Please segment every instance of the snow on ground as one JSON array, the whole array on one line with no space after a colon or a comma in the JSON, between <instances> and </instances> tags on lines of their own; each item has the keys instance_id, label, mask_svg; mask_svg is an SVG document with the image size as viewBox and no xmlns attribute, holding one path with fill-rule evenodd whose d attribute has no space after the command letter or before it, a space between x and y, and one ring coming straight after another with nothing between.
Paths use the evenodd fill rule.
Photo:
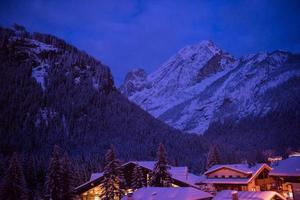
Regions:
<instances>
[{"instance_id":1,"label":"snow on ground","mask_svg":"<svg viewBox=\"0 0 300 200\"><path fill-rule=\"evenodd\" d=\"M285 198L276 192L272 191L251 192L249 191L236 191L228 190L224 190L222 191L217 193L213 200L232 200L232 194L237 192L239 200L271 200L275 197L280 199L285 200Z\"/></svg>"},{"instance_id":2,"label":"snow on ground","mask_svg":"<svg viewBox=\"0 0 300 200\"><path fill-rule=\"evenodd\" d=\"M201 191L201 190L190 187L172 187L168 188L164 187L146 187L136 190L133 194L133 199L136 200L151 200L155 199L156 200L197 200L210 198L213 196L212 195L206 192ZM126 195L121 200L125 200L129 199Z\"/></svg>"}]
</instances>

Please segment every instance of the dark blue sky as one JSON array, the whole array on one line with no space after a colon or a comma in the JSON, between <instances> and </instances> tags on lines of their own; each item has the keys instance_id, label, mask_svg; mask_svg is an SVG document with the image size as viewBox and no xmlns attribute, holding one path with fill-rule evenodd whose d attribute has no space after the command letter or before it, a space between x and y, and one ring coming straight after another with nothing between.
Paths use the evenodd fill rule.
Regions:
<instances>
[{"instance_id":1,"label":"dark blue sky","mask_svg":"<svg viewBox=\"0 0 300 200\"><path fill-rule=\"evenodd\" d=\"M193 1L185 0L180 1L174 0L146 1L130 0L126 1L118 0L90 0L86 1L38 0L0 0L0 25L9 26L15 22L23 25L30 31L49 33L62 38L99 59L111 67L117 85L121 83L126 73L132 68L139 67L145 68L147 72L151 72L177 51L186 45L200 42L202 40L209 39L213 41L220 47L234 55L239 56L260 51L270 51L278 49L300 52L300 1L286 0L279 1L273 0L266 1L262 0L229 1L197 0Z\"/></svg>"}]
</instances>

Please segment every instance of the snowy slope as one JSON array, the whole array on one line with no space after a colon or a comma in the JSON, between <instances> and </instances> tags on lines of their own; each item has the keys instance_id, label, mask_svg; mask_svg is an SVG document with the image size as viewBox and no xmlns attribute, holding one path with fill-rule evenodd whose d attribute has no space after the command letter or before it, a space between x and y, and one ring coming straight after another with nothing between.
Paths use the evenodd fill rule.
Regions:
<instances>
[{"instance_id":1,"label":"snowy slope","mask_svg":"<svg viewBox=\"0 0 300 200\"><path fill-rule=\"evenodd\" d=\"M130 100L136 103L153 115L174 127L187 132L202 133L209 127L210 123L217 120L221 121L227 118L233 118L237 120L247 116L262 116L273 110L277 109L285 101L283 95L278 95L278 99L274 98L274 90L280 93L280 86L283 84L296 77L300 77L300 56L281 51L277 51L270 53L261 53L249 55L237 60L229 54L223 51L210 41L204 41L199 44L185 47L155 71L143 79L143 84L148 86L129 94L123 92L124 88L120 90L123 94L127 95ZM300 89L298 85L291 85L292 88ZM128 80L125 80L124 86Z\"/></svg>"}]
</instances>

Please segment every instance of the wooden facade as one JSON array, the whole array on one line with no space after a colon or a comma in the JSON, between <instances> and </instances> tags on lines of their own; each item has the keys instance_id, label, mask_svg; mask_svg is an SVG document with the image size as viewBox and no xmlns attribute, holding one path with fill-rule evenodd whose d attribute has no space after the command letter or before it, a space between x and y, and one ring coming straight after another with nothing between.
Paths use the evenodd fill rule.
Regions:
<instances>
[{"instance_id":1,"label":"wooden facade","mask_svg":"<svg viewBox=\"0 0 300 200\"><path fill-rule=\"evenodd\" d=\"M269 166L265 164L260 164L262 166L251 169L250 166L248 170L247 167L240 165L234 165L226 165L218 167L205 173L206 178L198 184L210 184L214 191L220 191L225 190L248 191L268 191L273 189L275 183L275 180L269 176L269 172L273 169L269 167Z\"/></svg>"},{"instance_id":2,"label":"wooden facade","mask_svg":"<svg viewBox=\"0 0 300 200\"><path fill-rule=\"evenodd\" d=\"M290 199L300 199L300 156L290 156L290 157L284 160L280 160L277 164L273 166L273 170L270 174L271 177L276 180L275 189L280 193L286 197Z\"/></svg>"}]
</instances>

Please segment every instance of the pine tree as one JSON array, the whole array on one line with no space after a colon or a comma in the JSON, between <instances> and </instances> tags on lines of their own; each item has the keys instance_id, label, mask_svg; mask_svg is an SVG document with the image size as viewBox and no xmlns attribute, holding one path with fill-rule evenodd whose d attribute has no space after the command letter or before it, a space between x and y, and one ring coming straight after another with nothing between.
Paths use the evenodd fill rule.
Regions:
<instances>
[{"instance_id":1,"label":"pine tree","mask_svg":"<svg viewBox=\"0 0 300 200\"><path fill-rule=\"evenodd\" d=\"M218 147L215 145L213 145L209 150L207 158L206 169L208 169L214 165L219 164L221 163L220 159L220 155Z\"/></svg>"},{"instance_id":2,"label":"pine tree","mask_svg":"<svg viewBox=\"0 0 300 200\"><path fill-rule=\"evenodd\" d=\"M138 189L146 186L146 184L144 174L141 167L137 164L136 164L133 170L132 179L132 189Z\"/></svg>"},{"instance_id":3,"label":"pine tree","mask_svg":"<svg viewBox=\"0 0 300 200\"><path fill-rule=\"evenodd\" d=\"M4 179L3 185L1 189L0 199L13 200L27 200L28 198L27 193L27 189L25 180L21 165L17 154L18 153L14 153L10 161L9 167L6 173L6 175Z\"/></svg>"},{"instance_id":4,"label":"pine tree","mask_svg":"<svg viewBox=\"0 0 300 200\"><path fill-rule=\"evenodd\" d=\"M65 153L63 158L62 161L62 194L63 200L72 200L73 198L72 190L73 188L73 177L74 177L72 172L71 165L71 161L67 153Z\"/></svg>"},{"instance_id":5,"label":"pine tree","mask_svg":"<svg viewBox=\"0 0 300 200\"><path fill-rule=\"evenodd\" d=\"M27 158L26 163L24 170L25 179L27 183L28 191L28 195L29 199L33 199L37 188L37 181L36 164L35 158L32 155Z\"/></svg>"},{"instance_id":6,"label":"pine tree","mask_svg":"<svg viewBox=\"0 0 300 200\"><path fill-rule=\"evenodd\" d=\"M61 200L62 198L62 167L61 167L59 151L59 147L55 145L53 150L52 157L50 161L50 165L49 165L47 181L46 185L48 194L51 200Z\"/></svg>"},{"instance_id":7,"label":"pine tree","mask_svg":"<svg viewBox=\"0 0 300 200\"><path fill-rule=\"evenodd\" d=\"M162 143L159 146L157 154L157 159L158 159L153 170L152 176L151 179L151 185L157 187L170 187L172 182L170 173L167 171L171 168L168 166L167 159L165 149Z\"/></svg>"},{"instance_id":8,"label":"pine tree","mask_svg":"<svg viewBox=\"0 0 300 200\"><path fill-rule=\"evenodd\" d=\"M123 184L123 176L122 172L120 168L120 161L115 158L115 154L114 149L112 146L107 152L105 156L105 157L104 178L102 182L103 191L101 195L101 198L106 200L117 199L121 199L121 198L123 194L124 193L122 188Z\"/></svg>"}]
</instances>

